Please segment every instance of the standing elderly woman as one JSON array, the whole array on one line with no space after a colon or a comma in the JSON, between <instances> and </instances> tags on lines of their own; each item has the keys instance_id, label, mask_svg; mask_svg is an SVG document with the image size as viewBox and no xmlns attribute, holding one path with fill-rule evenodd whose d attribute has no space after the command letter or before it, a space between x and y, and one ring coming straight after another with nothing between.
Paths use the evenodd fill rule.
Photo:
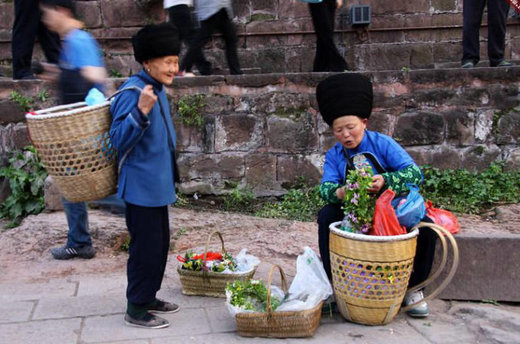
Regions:
<instances>
[{"instance_id":1,"label":"standing elderly woman","mask_svg":"<svg viewBox=\"0 0 520 344\"><path fill-rule=\"evenodd\" d=\"M386 135L366 129L372 109L373 95L372 84L368 78L360 74L344 73L329 77L318 84L316 94L320 112L325 122L331 127L337 142L326 154L320 191L322 197L328 204L323 207L318 214L320 254L327 274L331 279L331 270L329 250L329 224L344 219L344 214L341 205L345 196L344 186L348 169L361 168L369 165L374 173L372 187L367 191L377 194L390 187L397 194L408 191L407 184L422 184L422 172L408 153L393 139ZM430 272L434 257L436 236L432 231L424 230L419 233L415 260L409 286L412 287L426 280ZM412 317L425 317L430 313L426 302L421 302L407 312ZM423 299L422 291L407 294L404 301L406 305L418 302ZM427 218L422 221L433 222Z\"/></svg>"},{"instance_id":2,"label":"standing elderly woman","mask_svg":"<svg viewBox=\"0 0 520 344\"><path fill-rule=\"evenodd\" d=\"M178 177L175 168L175 152L176 138L164 85L171 85L178 70L178 57L180 50L178 30L174 25L167 23L156 25L148 25L141 29L132 39L135 58L144 67L138 74L131 77L119 88L137 87L142 90L126 90L115 98L111 106L113 121L110 132L112 142L119 153L120 167L118 186L118 196L126 202L126 223L130 234L129 257L127 267L127 310L124 318L126 325L148 328L161 328L169 326L170 322L152 313L172 313L180 310L177 305L156 299L156 294L161 286L167 260L170 238L168 214L168 205L176 201L175 182Z\"/></svg>"}]
</instances>

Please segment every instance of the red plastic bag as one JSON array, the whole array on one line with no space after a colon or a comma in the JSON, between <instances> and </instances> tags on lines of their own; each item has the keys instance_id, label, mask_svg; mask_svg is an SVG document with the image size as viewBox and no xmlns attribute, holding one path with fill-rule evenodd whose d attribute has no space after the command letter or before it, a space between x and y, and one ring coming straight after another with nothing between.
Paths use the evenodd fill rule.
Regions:
<instances>
[{"instance_id":1,"label":"red plastic bag","mask_svg":"<svg viewBox=\"0 0 520 344\"><path fill-rule=\"evenodd\" d=\"M459 232L461 228L459 223L456 217L452 213L447 210L436 208L433 206L431 200L425 201L426 210L426 216L433 220L435 224L439 225L443 227L451 233L455 234Z\"/></svg>"},{"instance_id":2,"label":"red plastic bag","mask_svg":"<svg viewBox=\"0 0 520 344\"><path fill-rule=\"evenodd\" d=\"M379 197L376 202L371 232L370 230L369 235L388 236L406 234L406 229L400 225L391 202L396 194L391 189L387 189Z\"/></svg>"}]
</instances>

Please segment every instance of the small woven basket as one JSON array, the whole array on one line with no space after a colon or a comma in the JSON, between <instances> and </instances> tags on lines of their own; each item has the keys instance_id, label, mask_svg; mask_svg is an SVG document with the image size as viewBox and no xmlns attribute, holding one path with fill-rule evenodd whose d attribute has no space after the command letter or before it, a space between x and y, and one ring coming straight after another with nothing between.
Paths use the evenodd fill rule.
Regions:
<instances>
[{"instance_id":1,"label":"small woven basket","mask_svg":"<svg viewBox=\"0 0 520 344\"><path fill-rule=\"evenodd\" d=\"M334 292L339 310L343 317L350 321L367 325L381 325L391 322L399 310L404 297L407 291L418 290L437 278L446 264L447 256L446 241L442 234L446 234L452 245L454 258L451 270L441 285L424 300L431 299L443 290L452 278L458 264L458 249L455 241L449 232L437 225L422 222L409 233L404 235L388 236L372 236L345 232L338 229L340 222L330 224L330 253ZM443 255L440 266L430 278L412 289L407 290L415 255L419 227L429 227L438 234L443 248Z\"/></svg>"},{"instance_id":2,"label":"small woven basket","mask_svg":"<svg viewBox=\"0 0 520 344\"><path fill-rule=\"evenodd\" d=\"M26 118L30 138L38 152L40 158L48 173L56 184L61 193L68 201L76 202L100 199L116 192L117 179L117 157L116 152L110 141L109 133L111 122L110 103L106 102L100 105L88 106L84 102L71 104L53 107L45 110L37 111L35 115L27 114Z\"/></svg>"},{"instance_id":3,"label":"small woven basket","mask_svg":"<svg viewBox=\"0 0 520 344\"><path fill-rule=\"evenodd\" d=\"M231 283L236 280L239 280L245 282L253 277L256 271L256 267L252 270L248 272L238 273L223 273L208 271L195 271L184 269L178 266L177 271L179 275L182 287L182 293L186 295L193 295L217 297L226 297L225 290L227 283ZM221 252L224 253L226 252L223 238L220 232L214 230L208 237L204 253L205 253L204 257L203 266L205 266L209 245L212 238L216 233L221 241Z\"/></svg>"},{"instance_id":4,"label":"small woven basket","mask_svg":"<svg viewBox=\"0 0 520 344\"><path fill-rule=\"evenodd\" d=\"M276 312L271 309L271 290L272 276L275 269L279 270L281 278L282 289L286 294L288 289L285 275L282 269L279 265L273 265L270 270L268 279L267 294L267 307L266 312L245 312L236 314L237 328L239 335L247 337L266 337L281 338L304 337L309 337L313 336L321 320L321 313L323 301L311 309L300 311L284 311Z\"/></svg>"}]
</instances>

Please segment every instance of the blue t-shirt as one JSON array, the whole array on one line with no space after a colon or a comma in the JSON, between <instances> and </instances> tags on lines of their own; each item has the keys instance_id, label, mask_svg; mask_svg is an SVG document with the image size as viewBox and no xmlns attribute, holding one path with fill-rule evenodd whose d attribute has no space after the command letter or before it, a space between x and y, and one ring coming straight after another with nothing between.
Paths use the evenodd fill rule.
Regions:
<instances>
[{"instance_id":1,"label":"blue t-shirt","mask_svg":"<svg viewBox=\"0 0 520 344\"><path fill-rule=\"evenodd\" d=\"M59 63L60 68L72 71L78 71L84 67L104 67L101 49L96 41L89 32L78 29L74 29L67 34L63 40ZM104 85L100 84L94 84L95 87L104 92Z\"/></svg>"},{"instance_id":2,"label":"blue t-shirt","mask_svg":"<svg viewBox=\"0 0 520 344\"><path fill-rule=\"evenodd\" d=\"M97 42L88 32L78 29L74 29L67 34L63 41L59 64L61 68L72 70L76 70L87 66L104 67L101 50Z\"/></svg>"},{"instance_id":3,"label":"blue t-shirt","mask_svg":"<svg viewBox=\"0 0 520 344\"><path fill-rule=\"evenodd\" d=\"M351 159L354 167L358 169L370 165L374 174L397 171L415 164L414 160L410 156L394 139L386 135L373 131L365 130L363 139L357 148L353 149L346 149L346 153ZM347 160L342 146L338 141L326 154L323 171L322 183L327 182L332 182L338 184L343 184L345 179ZM383 170L378 172L379 168Z\"/></svg>"}]
</instances>

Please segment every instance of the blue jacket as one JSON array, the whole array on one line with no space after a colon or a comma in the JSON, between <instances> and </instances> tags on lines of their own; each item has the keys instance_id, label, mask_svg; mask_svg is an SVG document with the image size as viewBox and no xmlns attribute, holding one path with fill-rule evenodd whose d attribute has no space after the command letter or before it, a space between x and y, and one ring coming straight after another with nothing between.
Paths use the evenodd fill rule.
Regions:
<instances>
[{"instance_id":1,"label":"blue jacket","mask_svg":"<svg viewBox=\"0 0 520 344\"><path fill-rule=\"evenodd\" d=\"M411 165L415 165L414 161L408 153L392 138L383 134L369 130L365 130L363 138L360 144L354 149L347 149L347 155L351 158L355 168L361 168L365 165L370 165L374 174L378 174L376 166L377 163L382 169L381 173L388 172L396 172ZM332 182L338 184L344 184L347 161L343 150L343 146L339 142L327 151L324 164L322 182Z\"/></svg>"},{"instance_id":2,"label":"blue jacket","mask_svg":"<svg viewBox=\"0 0 520 344\"><path fill-rule=\"evenodd\" d=\"M151 84L158 99L148 116L144 116L136 106L141 93L135 90L124 91L115 97L110 108L113 120L110 131L111 140L118 153L121 164L118 185L118 196L129 203L141 206L152 207L164 206L176 202L174 175L174 159L176 140L175 132L171 118L168 100L163 85L152 78L143 70L138 74L147 81L145 82L136 76L131 76L119 89L131 86L137 86L142 89L148 84ZM162 107L165 119L161 115L160 105ZM167 127L172 136L170 141Z\"/></svg>"}]
</instances>

